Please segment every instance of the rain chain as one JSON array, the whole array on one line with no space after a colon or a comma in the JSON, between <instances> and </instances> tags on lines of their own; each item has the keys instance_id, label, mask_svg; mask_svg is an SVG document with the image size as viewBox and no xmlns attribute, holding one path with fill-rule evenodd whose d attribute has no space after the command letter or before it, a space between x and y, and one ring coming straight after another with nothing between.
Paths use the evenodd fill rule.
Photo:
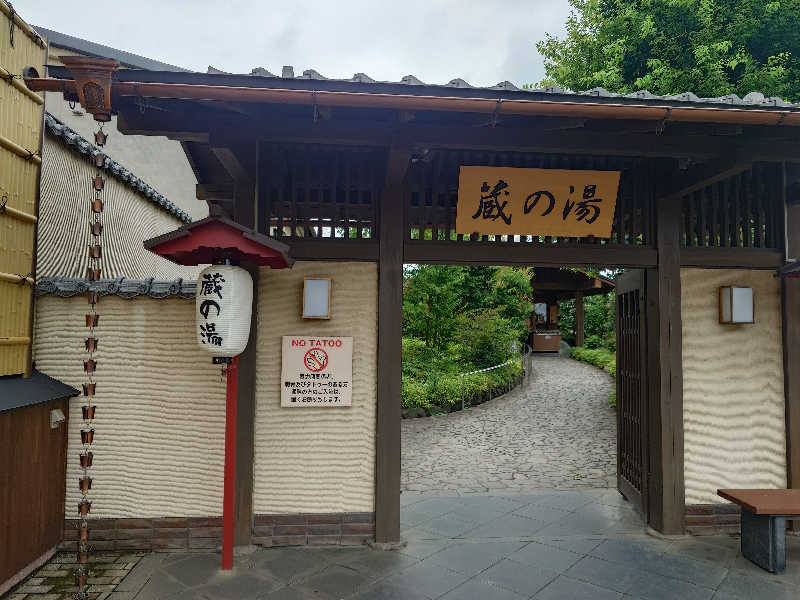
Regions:
<instances>
[{"instance_id":1,"label":"rain chain","mask_svg":"<svg viewBox=\"0 0 800 600\"><path fill-rule=\"evenodd\" d=\"M101 171L105 164L105 154L99 151L94 157L94 164L97 170L96 175L92 180L93 196L91 201L90 240L88 248L88 258L87 277L89 284L87 295L89 307L85 323L88 330L88 336L85 340L85 348L88 358L83 362L86 381L83 385L84 403L82 407L83 426L81 430L81 444L80 465L82 469L82 475L79 481L79 487L82 497L78 507L80 519L76 579L78 587L76 600L86 600L88 596L88 573L89 543L88 515L91 509L89 494L93 481L89 474L93 461L92 445L95 431L93 425L96 407L94 401L96 386L94 375L98 364L93 355L99 347L95 331L99 324L99 315L96 309L100 299L100 293L93 288L92 283L100 281L101 274L103 227L102 217L104 208L102 197L104 182ZM102 121L95 136L96 146L103 147L107 140Z\"/></svg>"}]
</instances>

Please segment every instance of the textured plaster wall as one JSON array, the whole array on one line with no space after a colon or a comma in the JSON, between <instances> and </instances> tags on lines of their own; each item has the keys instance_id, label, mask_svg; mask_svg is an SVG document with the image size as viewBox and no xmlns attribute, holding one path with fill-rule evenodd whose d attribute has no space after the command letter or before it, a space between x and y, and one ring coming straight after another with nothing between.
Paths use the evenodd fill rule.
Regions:
<instances>
[{"instance_id":1,"label":"textured plaster wall","mask_svg":"<svg viewBox=\"0 0 800 600\"><path fill-rule=\"evenodd\" d=\"M780 284L771 271L738 270L681 269L684 402L685 483L687 504L719 503L723 500L716 495L717 488L777 488L786 486L786 450L780 304ZM718 288L724 284L754 288L755 325L721 325L718 321Z\"/></svg>"},{"instance_id":2,"label":"textured plaster wall","mask_svg":"<svg viewBox=\"0 0 800 600\"><path fill-rule=\"evenodd\" d=\"M37 278L54 276L85 277L88 264L87 248L94 239L90 234L89 226L92 216L90 201L94 196L91 180L97 171L85 157L74 152L57 138L46 134L44 142L41 183L40 212L37 253ZM102 215L105 229L101 243L103 252L102 277L154 278L158 279L195 278L200 270L196 267L181 267L144 249L143 240L177 229L182 222L108 173L104 171L105 186L102 196L105 207Z\"/></svg>"},{"instance_id":3,"label":"textured plaster wall","mask_svg":"<svg viewBox=\"0 0 800 600\"><path fill-rule=\"evenodd\" d=\"M140 297L129 300L109 295L99 303L100 325L96 331L99 340L97 384L92 503L91 517L215 516L221 514L224 452L225 389L219 370L196 344L194 333L194 301ZM83 372L86 300L84 295L71 298L48 296L37 299L34 356L38 369L79 389L86 376ZM78 487L82 396L70 401L66 507L67 517L74 517L79 497Z\"/></svg>"},{"instance_id":4,"label":"textured plaster wall","mask_svg":"<svg viewBox=\"0 0 800 600\"><path fill-rule=\"evenodd\" d=\"M344 263L306 262L295 264L291 270L261 269L259 288L259 335L257 349L257 402L255 428L254 509L256 513L368 512L374 510L374 486L377 362L377 265L370 263ZM294 334L354 336L352 407L323 408L319 407L280 408L281 336ZM333 277L331 317L330 321L300 319L303 277Z\"/></svg>"},{"instance_id":5,"label":"textured plaster wall","mask_svg":"<svg viewBox=\"0 0 800 600\"><path fill-rule=\"evenodd\" d=\"M195 188L197 180L180 143L160 136L123 135L117 131L117 116L112 116L112 121L104 126L104 130L110 136L108 142L102 151L118 162L165 196L178 207L190 214L193 220L198 220L208 215L208 203L196 199ZM45 105L48 112L92 143L97 126L92 116L86 113L80 105L76 104L75 109L71 109L60 93L49 92L45 94ZM58 54L68 54L59 50Z\"/></svg>"}]
</instances>

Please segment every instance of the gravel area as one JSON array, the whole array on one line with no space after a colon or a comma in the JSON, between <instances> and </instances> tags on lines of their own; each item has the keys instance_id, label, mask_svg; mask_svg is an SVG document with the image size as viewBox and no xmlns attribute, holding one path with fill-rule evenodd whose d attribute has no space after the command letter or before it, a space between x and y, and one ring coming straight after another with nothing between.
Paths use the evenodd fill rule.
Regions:
<instances>
[{"instance_id":1,"label":"gravel area","mask_svg":"<svg viewBox=\"0 0 800 600\"><path fill-rule=\"evenodd\" d=\"M595 367L558 355L533 355L533 373L522 385L504 396L468 410L434 417L404 420L402 424L402 491L407 492L446 493L487 493L521 492L539 489L577 489L616 487L616 411L608 405L608 397L614 386L613 378Z\"/></svg>"}]
</instances>

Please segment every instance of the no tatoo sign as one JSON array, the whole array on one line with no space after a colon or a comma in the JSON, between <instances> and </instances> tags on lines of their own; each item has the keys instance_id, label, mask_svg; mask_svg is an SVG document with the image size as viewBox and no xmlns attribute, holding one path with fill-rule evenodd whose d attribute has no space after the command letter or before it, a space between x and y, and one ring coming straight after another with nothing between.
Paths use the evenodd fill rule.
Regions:
<instances>
[{"instance_id":1,"label":"no tatoo sign","mask_svg":"<svg viewBox=\"0 0 800 600\"><path fill-rule=\"evenodd\" d=\"M352 406L352 359L353 337L289 336L283 336L282 349L281 407L324 406Z\"/></svg>"}]
</instances>

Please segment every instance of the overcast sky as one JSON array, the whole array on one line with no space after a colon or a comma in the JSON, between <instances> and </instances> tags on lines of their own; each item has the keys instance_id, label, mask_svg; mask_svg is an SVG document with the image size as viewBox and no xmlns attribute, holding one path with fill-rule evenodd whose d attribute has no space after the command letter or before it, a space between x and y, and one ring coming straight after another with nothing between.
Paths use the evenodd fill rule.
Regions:
<instances>
[{"instance_id":1,"label":"overcast sky","mask_svg":"<svg viewBox=\"0 0 800 600\"><path fill-rule=\"evenodd\" d=\"M328 0L261 0L208 1L204 0L164 0L108 1L96 4L55 0L14 0L15 9L29 23L194 70L205 71L209 65L228 72L245 73L258 66L280 75L282 65L292 65L298 75L310 67L329 77L349 77L359 71L379 80L397 80L410 73L427 83L444 83L459 76L474 85L492 85L506 79L518 85L537 82L543 78L542 60L534 45L547 32L561 34L569 11L567 0Z\"/></svg>"}]
</instances>

